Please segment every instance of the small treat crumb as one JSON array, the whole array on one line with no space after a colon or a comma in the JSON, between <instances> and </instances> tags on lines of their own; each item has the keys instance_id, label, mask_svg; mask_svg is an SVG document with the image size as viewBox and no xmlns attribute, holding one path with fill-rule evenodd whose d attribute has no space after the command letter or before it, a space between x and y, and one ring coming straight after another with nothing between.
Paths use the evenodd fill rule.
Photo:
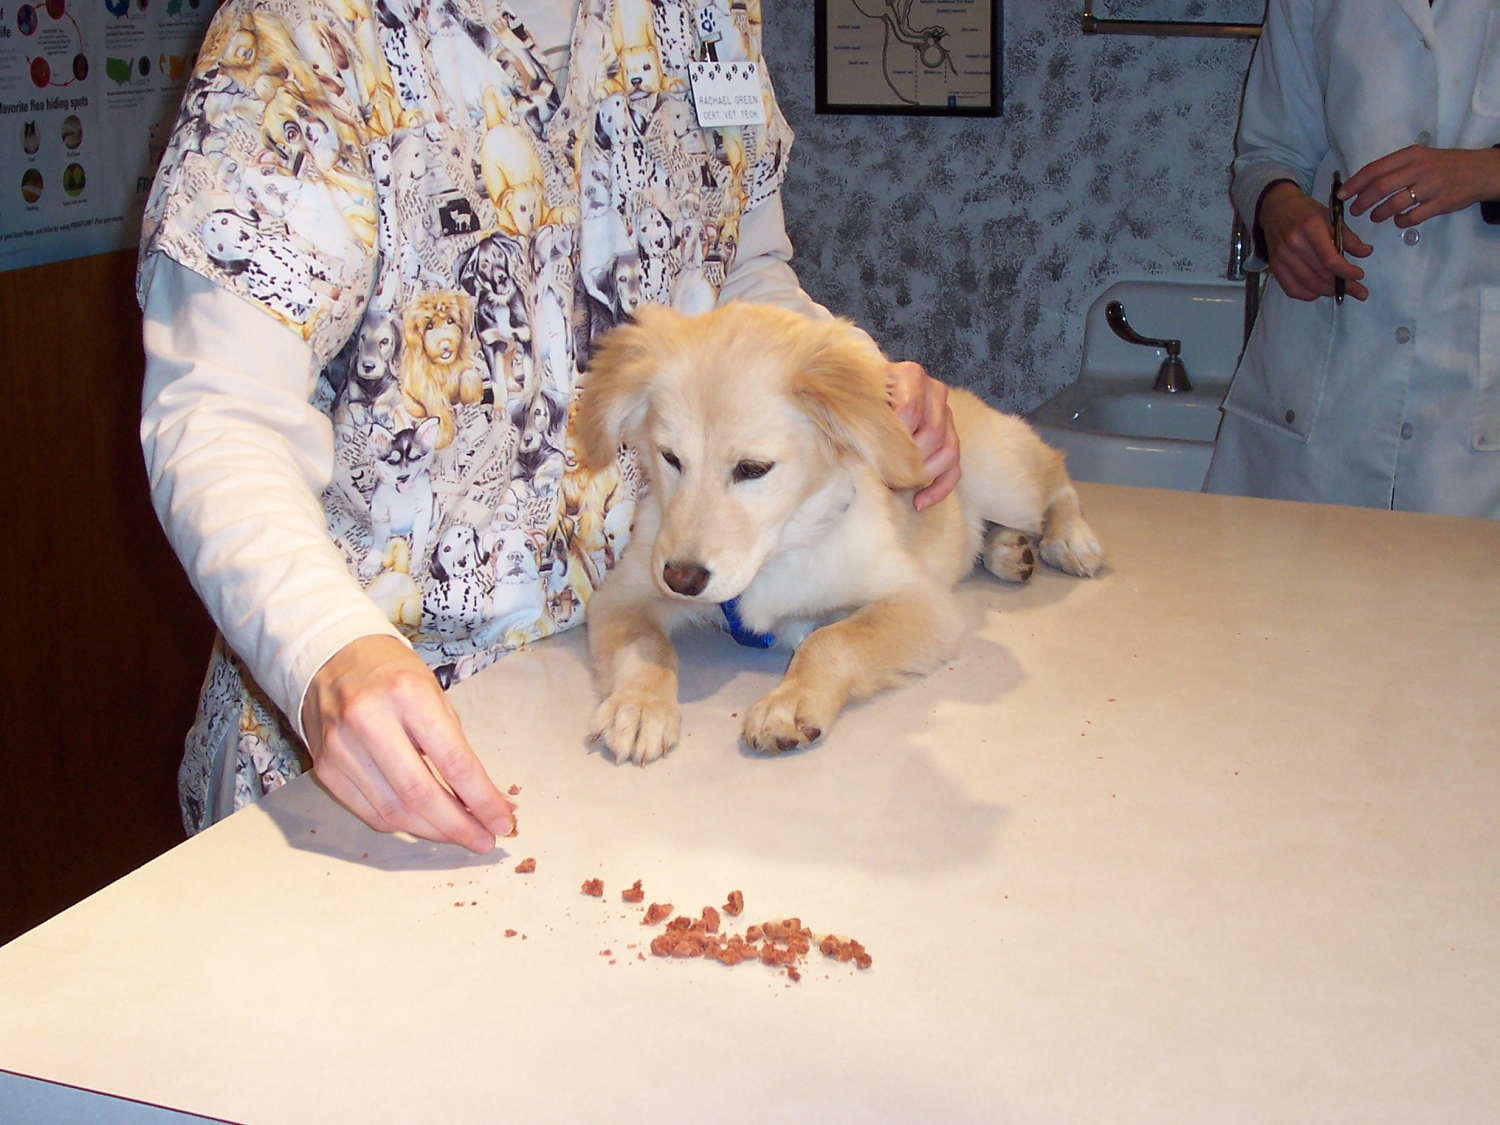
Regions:
<instances>
[{"instance_id":1,"label":"small treat crumb","mask_svg":"<svg viewBox=\"0 0 1500 1125\"><path fill-rule=\"evenodd\" d=\"M622 900L631 903L641 903L644 898L644 893L642 887L642 881L637 879L631 887L622 892Z\"/></svg>"},{"instance_id":2,"label":"small treat crumb","mask_svg":"<svg viewBox=\"0 0 1500 1125\"><path fill-rule=\"evenodd\" d=\"M608 949L600 950L600 956L606 956L604 957L612 956L612 950Z\"/></svg>"},{"instance_id":3,"label":"small treat crumb","mask_svg":"<svg viewBox=\"0 0 1500 1125\"><path fill-rule=\"evenodd\" d=\"M795 966L796 965L788 965L786 970L788 978L795 982L801 980L801 974Z\"/></svg>"},{"instance_id":4,"label":"small treat crumb","mask_svg":"<svg viewBox=\"0 0 1500 1125\"><path fill-rule=\"evenodd\" d=\"M534 857L527 857L520 862L514 869L516 873L525 874L529 874L534 872L536 867L536 861Z\"/></svg>"},{"instance_id":5,"label":"small treat crumb","mask_svg":"<svg viewBox=\"0 0 1500 1125\"><path fill-rule=\"evenodd\" d=\"M638 951L637 956L638 960L644 961L646 959L644 953Z\"/></svg>"},{"instance_id":6,"label":"small treat crumb","mask_svg":"<svg viewBox=\"0 0 1500 1125\"><path fill-rule=\"evenodd\" d=\"M728 893L727 900L722 908L724 913L732 917L738 916L743 911L743 894L738 890L734 890Z\"/></svg>"},{"instance_id":7,"label":"small treat crumb","mask_svg":"<svg viewBox=\"0 0 1500 1125\"><path fill-rule=\"evenodd\" d=\"M745 938L748 942L755 943L759 942L763 935L762 927L758 925L752 925L747 928Z\"/></svg>"},{"instance_id":8,"label":"small treat crumb","mask_svg":"<svg viewBox=\"0 0 1500 1125\"><path fill-rule=\"evenodd\" d=\"M519 795L521 791L521 787L516 784L512 784L507 791L509 795L514 796Z\"/></svg>"},{"instance_id":9,"label":"small treat crumb","mask_svg":"<svg viewBox=\"0 0 1500 1125\"><path fill-rule=\"evenodd\" d=\"M704 906L702 913L702 920L706 931L711 934L717 933L719 928L721 919L718 911L713 906Z\"/></svg>"},{"instance_id":10,"label":"small treat crumb","mask_svg":"<svg viewBox=\"0 0 1500 1125\"><path fill-rule=\"evenodd\" d=\"M819 943L820 950L826 956L831 956L841 962L853 961L859 969L868 969L874 960L859 941L852 939L842 939L829 935Z\"/></svg>"},{"instance_id":11,"label":"small treat crumb","mask_svg":"<svg viewBox=\"0 0 1500 1125\"><path fill-rule=\"evenodd\" d=\"M656 925L670 915L674 909L671 903L662 904L653 902L648 908L643 920L643 925Z\"/></svg>"},{"instance_id":12,"label":"small treat crumb","mask_svg":"<svg viewBox=\"0 0 1500 1125\"><path fill-rule=\"evenodd\" d=\"M504 937L511 938L517 936L518 931L514 929L504 929Z\"/></svg>"},{"instance_id":13,"label":"small treat crumb","mask_svg":"<svg viewBox=\"0 0 1500 1125\"><path fill-rule=\"evenodd\" d=\"M465 904L461 901L457 901L452 904L456 907L461 907Z\"/></svg>"},{"instance_id":14,"label":"small treat crumb","mask_svg":"<svg viewBox=\"0 0 1500 1125\"><path fill-rule=\"evenodd\" d=\"M583 894L594 897L601 897L603 894L603 883L601 879L594 879L584 880L581 889Z\"/></svg>"}]
</instances>

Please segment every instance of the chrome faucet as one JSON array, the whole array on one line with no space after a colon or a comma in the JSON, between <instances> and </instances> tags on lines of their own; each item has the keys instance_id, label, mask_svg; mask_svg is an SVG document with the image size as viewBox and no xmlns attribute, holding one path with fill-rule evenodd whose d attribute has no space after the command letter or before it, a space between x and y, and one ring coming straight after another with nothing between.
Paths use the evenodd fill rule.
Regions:
<instances>
[{"instance_id":1,"label":"chrome faucet","mask_svg":"<svg viewBox=\"0 0 1500 1125\"><path fill-rule=\"evenodd\" d=\"M1181 341L1176 339L1155 339L1140 335L1129 324L1123 304L1118 301L1112 301L1106 306L1105 317L1108 325L1117 336L1132 344L1166 349L1167 354L1160 366L1153 387L1153 391L1173 394L1191 392L1193 388L1181 357Z\"/></svg>"},{"instance_id":2,"label":"chrome faucet","mask_svg":"<svg viewBox=\"0 0 1500 1125\"><path fill-rule=\"evenodd\" d=\"M1226 277L1232 281L1243 281L1245 285L1245 298L1243 342L1247 344L1258 314L1261 295L1261 274L1256 271L1247 271L1244 267L1244 262L1253 255L1250 233L1236 212L1232 235L1231 250Z\"/></svg>"}]
</instances>

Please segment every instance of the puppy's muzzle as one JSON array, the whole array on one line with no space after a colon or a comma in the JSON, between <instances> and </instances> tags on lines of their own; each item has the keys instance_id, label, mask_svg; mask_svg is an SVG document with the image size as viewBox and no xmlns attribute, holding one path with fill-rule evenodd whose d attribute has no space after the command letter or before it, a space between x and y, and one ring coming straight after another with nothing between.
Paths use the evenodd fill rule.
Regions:
<instances>
[{"instance_id":1,"label":"puppy's muzzle","mask_svg":"<svg viewBox=\"0 0 1500 1125\"><path fill-rule=\"evenodd\" d=\"M711 577L711 572L699 563L670 561L663 566L663 580L671 591L687 597L696 597L705 589Z\"/></svg>"}]
</instances>

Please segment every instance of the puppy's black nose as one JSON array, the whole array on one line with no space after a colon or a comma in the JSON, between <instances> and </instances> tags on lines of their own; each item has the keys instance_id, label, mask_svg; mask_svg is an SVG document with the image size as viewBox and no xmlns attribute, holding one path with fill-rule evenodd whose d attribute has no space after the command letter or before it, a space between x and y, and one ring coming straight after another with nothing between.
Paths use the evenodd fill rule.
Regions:
<instances>
[{"instance_id":1,"label":"puppy's black nose","mask_svg":"<svg viewBox=\"0 0 1500 1125\"><path fill-rule=\"evenodd\" d=\"M663 569L663 578L667 586L673 591L684 596L695 597L706 588L712 573L701 564L690 562L667 562Z\"/></svg>"}]
</instances>

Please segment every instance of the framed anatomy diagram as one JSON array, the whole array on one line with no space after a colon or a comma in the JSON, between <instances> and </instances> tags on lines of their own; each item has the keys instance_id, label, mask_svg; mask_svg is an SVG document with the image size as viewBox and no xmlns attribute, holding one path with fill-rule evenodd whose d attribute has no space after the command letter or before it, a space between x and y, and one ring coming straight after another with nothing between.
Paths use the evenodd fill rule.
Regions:
<instances>
[{"instance_id":1,"label":"framed anatomy diagram","mask_svg":"<svg viewBox=\"0 0 1500 1125\"><path fill-rule=\"evenodd\" d=\"M997 116L1001 113L1002 0L816 0L816 111L821 114L915 114L945 116Z\"/></svg>"}]
</instances>

